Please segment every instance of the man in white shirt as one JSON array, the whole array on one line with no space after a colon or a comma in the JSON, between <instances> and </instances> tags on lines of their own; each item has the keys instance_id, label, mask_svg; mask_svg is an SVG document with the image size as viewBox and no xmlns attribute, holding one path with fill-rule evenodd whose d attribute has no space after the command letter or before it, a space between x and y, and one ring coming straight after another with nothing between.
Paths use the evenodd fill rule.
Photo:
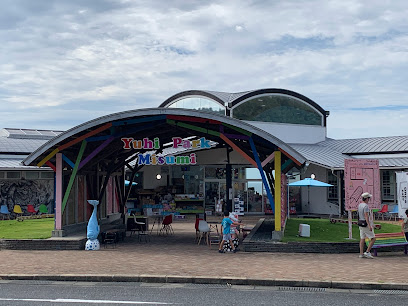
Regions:
<instances>
[{"instance_id":1,"label":"man in white shirt","mask_svg":"<svg viewBox=\"0 0 408 306\"><path fill-rule=\"evenodd\" d=\"M365 221L366 226L359 225L360 235L360 253L359 258L374 258L370 252L373 245L375 241L375 236L374 232L373 227L369 219L369 208L368 204L369 200L372 196L370 193L366 192L361 195L362 201L358 206L358 217L359 221ZM364 252L365 238L370 238L370 242L367 248L366 252Z\"/></svg>"}]
</instances>

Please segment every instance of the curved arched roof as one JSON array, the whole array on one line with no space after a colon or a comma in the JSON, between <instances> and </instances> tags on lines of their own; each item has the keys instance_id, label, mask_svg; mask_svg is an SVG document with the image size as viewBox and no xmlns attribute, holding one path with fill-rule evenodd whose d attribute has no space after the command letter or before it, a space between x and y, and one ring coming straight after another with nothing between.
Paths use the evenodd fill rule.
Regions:
<instances>
[{"instance_id":1,"label":"curved arched roof","mask_svg":"<svg viewBox=\"0 0 408 306\"><path fill-rule=\"evenodd\" d=\"M310 105L317 110L325 117L326 115L326 111L320 106L316 103L310 99L298 93L288 90L282 89L271 88L267 89L263 89L255 90L244 93L239 94L234 97L233 101L229 102L229 107L232 108L241 102L252 97L264 94L278 94L290 96L298 99L301 100Z\"/></svg>"},{"instance_id":2,"label":"curved arched roof","mask_svg":"<svg viewBox=\"0 0 408 306\"><path fill-rule=\"evenodd\" d=\"M259 154L264 157L270 155L273 151L278 149L282 151L286 157L299 165L305 162L305 158L290 146L272 135L262 130L242 121L213 113L203 112L193 110L169 108L155 108L126 111L105 116L83 123L59 135L46 143L31 154L23 161L24 165L36 165L41 166L47 162L54 162L56 153L61 152L68 159L75 163L84 140L86 141L81 164L92 160L92 164L99 160L106 163L113 160L121 161L123 165L127 163L127 159L131 154L124 151L121 137L132 137L136 139L160 137L161 143L171 142L173 137L189 137L193 136L202 137L215 141L221 145L225 144L225 138L220 138L220 134L234 142L238 147L249 155L252 151L248 137L252 139Z\"/></svg>"}]
</instances>

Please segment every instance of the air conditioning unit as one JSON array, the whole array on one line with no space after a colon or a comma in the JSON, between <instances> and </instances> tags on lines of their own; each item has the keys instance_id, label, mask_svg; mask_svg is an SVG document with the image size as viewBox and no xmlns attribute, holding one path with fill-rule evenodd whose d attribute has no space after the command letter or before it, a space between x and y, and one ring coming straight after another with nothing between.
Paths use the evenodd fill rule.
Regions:
<instances>
[{"instance_id":1,"label":"air conditioning unit","mask_svg":"<svg viewBox=\"0 0 408 306\"><path fill-rule=\"evenodd\" d=\"M310 237L310 225L306 224L299 224L299 236L304 237Z\"/></svg>"}]
</instances>

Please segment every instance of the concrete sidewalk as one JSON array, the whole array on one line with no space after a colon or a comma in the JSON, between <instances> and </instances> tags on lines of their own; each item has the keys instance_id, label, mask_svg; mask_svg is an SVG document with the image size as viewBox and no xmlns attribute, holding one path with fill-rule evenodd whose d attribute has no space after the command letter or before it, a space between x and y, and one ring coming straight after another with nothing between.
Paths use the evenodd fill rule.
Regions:
<instances>
[{"instance_id":1,"label":"concrete sidewalk","mask_svg":"<svg viewBox=\"0 0 408 306\"><path fill-rule=\"evenodd\" d=\"M180 221L173 223L175 234L168 236L159 236L152 232L150 243L138 242L136 237L128 237L114 248L110 246L97 251L86 251L82 250L62 251L0 250L0 279L26 279L49 280L92 281L180 282L253 285L318 287L331 288L408 290L408 279L405 274L408 267L408 257L402 251L397 253L379 252L379 256L373 259L360 259L357 254L338 254L258 253L240 252L219 254L216 246L196 245L195 240L194 223Z\"/></svg>"}]
</instances>

